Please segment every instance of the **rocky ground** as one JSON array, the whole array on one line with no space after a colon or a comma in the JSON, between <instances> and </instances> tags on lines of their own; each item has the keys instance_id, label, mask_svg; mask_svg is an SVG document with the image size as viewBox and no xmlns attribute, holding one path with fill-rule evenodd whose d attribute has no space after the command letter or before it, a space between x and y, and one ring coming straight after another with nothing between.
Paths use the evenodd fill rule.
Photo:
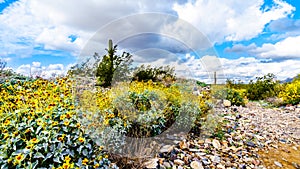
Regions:
<instances>
[{"instance_id":1,"label":"rocky ground","mask_svg":"<svg viewBox=\"0 0 300 169\"><path fill-rule=\"evenodd\" d=\"M221 169L230 168L234 169L275 168L291 168L300 169L300 107L295 106L278 108L265 108L256 102L251 102L245 107L219 107L215 108L215 114L221 125L214 137L202 137L190 139L186 139L179 141L174 141L175 145L164 145L156 157L144 163L145 168L174 168L178 169L185 168L201 169L216 168Z\"/></svg>"}]
</instances>

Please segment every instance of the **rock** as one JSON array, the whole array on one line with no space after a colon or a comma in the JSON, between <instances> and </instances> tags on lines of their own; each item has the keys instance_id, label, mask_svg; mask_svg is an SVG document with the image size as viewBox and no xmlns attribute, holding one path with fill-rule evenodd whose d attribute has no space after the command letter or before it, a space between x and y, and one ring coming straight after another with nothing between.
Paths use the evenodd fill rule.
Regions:
<instances>
[{"instance_id":1,"label":"rock","mask_svg":"<svg viewBox=\"0 0 300 169\"><path fill-rule=\"evenodd\" d=\"M255 147L256 146L253 142L249 141L245 144L251 147Z\"/></svg>"},{"instance_id":2,"label":"rock","mask_svg":"<svg viewBox=\"0 0 300 169\"><path fill-rule=\"evenodd\" d=\"M190 165L192 169L204 169L202 165L199 161L192 161Z\"/></svg>"},{"instance_id":3,"label":"rock","mask_svg":"<svg viewBox=\"0 0 300 169\"><path fill-rule=\"evenodd\" d=\"M171 168L171 166L169 162L163 162L163 166L165 166L167 168Z\"/></svg>"},{"instance_id":4,"label":"rock","mask_svg":"<svg viewBox=\"0 0 300 169\"><path fill-rule=\"evenodd\" d=\"M151 169L155 168L153 169L157 168L159 159L155 158L151 159L147 161L142 165L146 167L145 168Z\"/></svg>"},{"instance_id":5,"label":"rock","mask_svg":"<svg viewBox=\"0 0 300 169\"><path fill-rule=\"evenodd\" d=\"M204 144L204 140L198 140L198 144L200 145Z\"/></svg>"},{"instance_id":6,"label":"rock","mask_svg":"<svg viewBox=\"0 0 300 169\"><path fill-rule=\"evenodd\" d=\"M256 166L258 166L260 163L260 161L258 160L253 160L252 163Z\"/></svg>"},{"instance_id":7,"label":"rock","mask_svg":"<svg viewBox=\"0 0 300 169\"><path fill-rule=\"evenodd\" d=\"M292 164L296 169L300 169L300 164L298 164L294 162L292 162Z\"/></svg>"},{"instance_id":8,"label":"rock","mask_svg":"<svg viewBox=\"0 0 300 169\"><path fill-rule=\"evenodd\" d=\"M220 163L221 162L221 158L218 156L211 156L211 161L214 163Z\"/></svg>"},{"instance_id":9,"label":"rock","mask_svg":"<svg viewBox=\"0 0 300 169\"><path fill-rule=\"evenodd\" d=\"M179 145L182 150L190 148L189 147L189 145L187 141L185 140L184 140L180 142Z\"/></svg>"},{"instance_id":10,"label":"rock","mask_svg":"<svg viewBox=\"0 0 300 169\"><path fill-rule=\"evenodd\" d=\"M203 157L202 162L204 165L208 165L212 163L206 158L204 158Z\"/></svg>"},{"instance_id":11,"label":"rock","mask_svg":"<svg viewBox=\"0 0 300 169\"><path fill-rule=\"evenodd\" d=\"M217 169L225 169L225 166L221 165L223 164L218 164L217 167Z\"/></svg>"},{"instance_id":12,"label":"rock","mask_svg":"<svg viewBox=\"0 0 300 169\"><path fill-rule=\"evenodd\" d=\"M274 164L279 167L282 168L283 167L281 163L277 161L274 161Z\"/></svg>"},{"instance_id":13,"label":"rock","mask_svg":"<svg viewBox=\"0 0 300 169\"><path fill-rule=\"evenodd\" d=\"M162 147L159 151L161 153L168 153L172 151L174 147L175 146L170 145L166 145Z\"/></svg>"},{"instance_id":14,"label":"rock","mask_svg":"<svg viewBox=\"0 0 300 169\"><path fill-rule=\"evenodd\" d=\"M190 147L189 151L192 152L200 152L202 150L200 149L191 149Z\"/></svg>"},{"instance_id":15,"label":"rock","mask_svg":"<svg viewBox=\"0 0 300 169\"><path fill-rule=\"evenodd\" d=\"M226 107L230 107L231 106L231 102L230 101L225 99L224 101L223 99L223 105Z\"/></svg>"},{"instance_id":16,"label":"rock","mask_svg":"<svg viewBox=\"0 0 300 169\"><path fill-rule=\"evenodd\" d=\"M181 159L176 159L175 161L174 159L174 164L180 165L184 165L185 164L184 161L180 160Z\"/></svg>"},{"instance_id":17,"label":"rock","mask_svg":"<svg viewBox=\"0 0 300 169\"><path fill-rule=\"evenodd\" d=\"M280 142L285 143L288 141L284 139L279 139Z\"/></svg>"},{"instance_id":18,"label":"rock","mask_svg":"<svg viewBox=\"0 0 300 169\"><path fill-rule=\"evenodd\" d=\"M212 143L213 147L217 149L220 149L221 147L221 145L219 141L215 139L212 141Z\"/></svg>"},{"instance_id":19,"label":"rock","mask_svg":"<svg viewBox=\"0 0 300 169\"><path fill-rule=\"evenodd\" d=\"M232 116L224 116L225 119L234 121L235 119L236 121L236 117Z\"/></svg>"}]
</instances>

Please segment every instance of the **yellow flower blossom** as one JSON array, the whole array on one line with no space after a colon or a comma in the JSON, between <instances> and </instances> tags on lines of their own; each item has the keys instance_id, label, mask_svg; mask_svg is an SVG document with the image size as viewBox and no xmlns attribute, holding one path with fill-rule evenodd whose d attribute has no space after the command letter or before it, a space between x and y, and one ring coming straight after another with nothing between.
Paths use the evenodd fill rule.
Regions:
<instances>
[{"instance_id":1,"label":"yellow flower blossom","mask_svg":"<svg viewBox=\"0 0 300 169\"><path fill-rule=\"evenodd\" d=\"M69 163L71 159L69 156L65 156L67 157L64 157L64 161L67 163Z\"/></svg>"},{"instance_id":2,"label":"yellow flower blossom","mask_svg":"<svg viewBox=\"0 0 300 169\"><path fill-rule=\"evenodd\" d=\"M97 168L101 165L97 163L92 167Z\"/></svg>"},{"instance_id":3,"label":"yellow flower blossom","mask_svg":"<svg viewBox=\"0 0 300 169\"><path fill-rule=\"evenodd\" d=\"M68 126L70 122L68 121L64 121L64 125Z\"/></svg>"},{"instance_id":4,"label":"yellow flower blossom","mask_svg":"<svg viewBox=\"0 0 300 169\"><path fill-rule=\"evenodd\" d=\"M35 144L39 142L40 141L36 138L34 138L30 140L30 142Z\"/></svg>"},{"instance_id":5,"label":"yellow flower blossom","mask_svg":"<svg viewBox=\"0 0 300 169\"><path fill-rule=\"evenodd\" d=\"M79 142L83 143L85 140L84 138L80 137L78 139Z\"/></svg>"},{"instance_id":6,"label":"yellow flower blossom","mask_svg":"<svg viewBox=\"0 0 300 169\"><path fill-rule=\"evenodd\" d=\"M90 161L86 158L84 158L84 160L82 162L83 165L88 165L86 164Z\"/></svg>"},{"instance_id":7,"label":"yellow flower blossom","mask_svg":"<svg viewBox=\"0 0 300 169\"><path fill-rule=\"evenodd\" d=\"M65 116L64 114L60 116L60 120L64 120L66 118L66 114Z\"/></svg>"},{"instance_id":8,"label":"yellow flower blossom","mask_svg":"<svg viewBox=\"0 0 300 169\"><path fill-rule=\"evenodd\" d=\"M21 154L18 154L15 158L15 164L19 164L24 158L24 156L21 152Z\"/></svg>"},{"instance_id":9,"label":"yellow flower blossom","mask_svg":"<svg viewBox=\"0 0 300 169\"><path fill-rule=\"evenodd\" d=\"M8 118L6 121L5 119L4 125L6 126L10 124L10 120Z\"/></svg>"}]
</instances>

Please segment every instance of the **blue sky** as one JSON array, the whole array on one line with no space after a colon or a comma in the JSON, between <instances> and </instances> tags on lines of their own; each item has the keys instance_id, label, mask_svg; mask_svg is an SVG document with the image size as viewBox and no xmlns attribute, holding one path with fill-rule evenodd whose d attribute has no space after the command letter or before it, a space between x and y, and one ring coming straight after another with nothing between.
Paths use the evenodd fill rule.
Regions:
<instances>
[{"instance_id":1,"label":"blue sky","mask_svg":"<svg viewBox=\"0 0 300 169\"><path fill-rule=\"evenodd\" d=\"M119 49L133 52L136 64L145 64L158 65L169 64L176 67L177 74L186 77L190 76L210 83L211 71L217 71L221 78L241 79L245 81L267 73L273 73L281 80L295 76L300 73L300 0L254 0L242 1L230 0L226 1L216 0L181 0L149 1L145 0L129 1L112 0L108 2L103 0L93 1L68 0L56 2L49 0L38 1L34 0L0 0L0 59L7 61L9 67L19 73L26 74L32 72L48 77L53 73L63 74L82 57L86 57L85 52L89 50L89 55L94 52L104 52L108 38L116 39L126 37L118 40ZM146 13L155 13L152 15L142 15ZM133 26L127 23L135 23ZM203 45L208 48L203 49Z\"/></svg>"}]
</instances>

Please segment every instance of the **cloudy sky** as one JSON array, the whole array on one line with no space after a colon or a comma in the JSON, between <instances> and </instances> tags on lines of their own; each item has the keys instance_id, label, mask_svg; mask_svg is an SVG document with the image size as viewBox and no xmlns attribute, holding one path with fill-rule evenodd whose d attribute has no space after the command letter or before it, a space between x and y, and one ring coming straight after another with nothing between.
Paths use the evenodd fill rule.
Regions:
<instances>
[{"instance_id":1,"label":"cloudy sky","mask_svg":"<svg viewBox=\"0 0 300 169\"><path fill-rule=\"evenodd\" d=\"M178 75L197 78L210 83L211 72L216 71L220 78L240 79L246 81L256 76L260 76L269 73L273 73L281 80L300 74L300 2L296 0L249 0L245 1L231 0L166 0L162 1L154 0L112 0L108 1L100 0L66 0L62 1L44 0L0 0L0 59L7 61L8 67L13 68L16 72L25 74L38 73L46 77L54 73L60 74L66 72L70 66L85 58L93 56L94 51L104 55L108 39L112 39L118 46L120 51L128 51L134 55L135 64L147 64L156 65L169 64L176 67Z\"/></svg>"}]
</instances>

